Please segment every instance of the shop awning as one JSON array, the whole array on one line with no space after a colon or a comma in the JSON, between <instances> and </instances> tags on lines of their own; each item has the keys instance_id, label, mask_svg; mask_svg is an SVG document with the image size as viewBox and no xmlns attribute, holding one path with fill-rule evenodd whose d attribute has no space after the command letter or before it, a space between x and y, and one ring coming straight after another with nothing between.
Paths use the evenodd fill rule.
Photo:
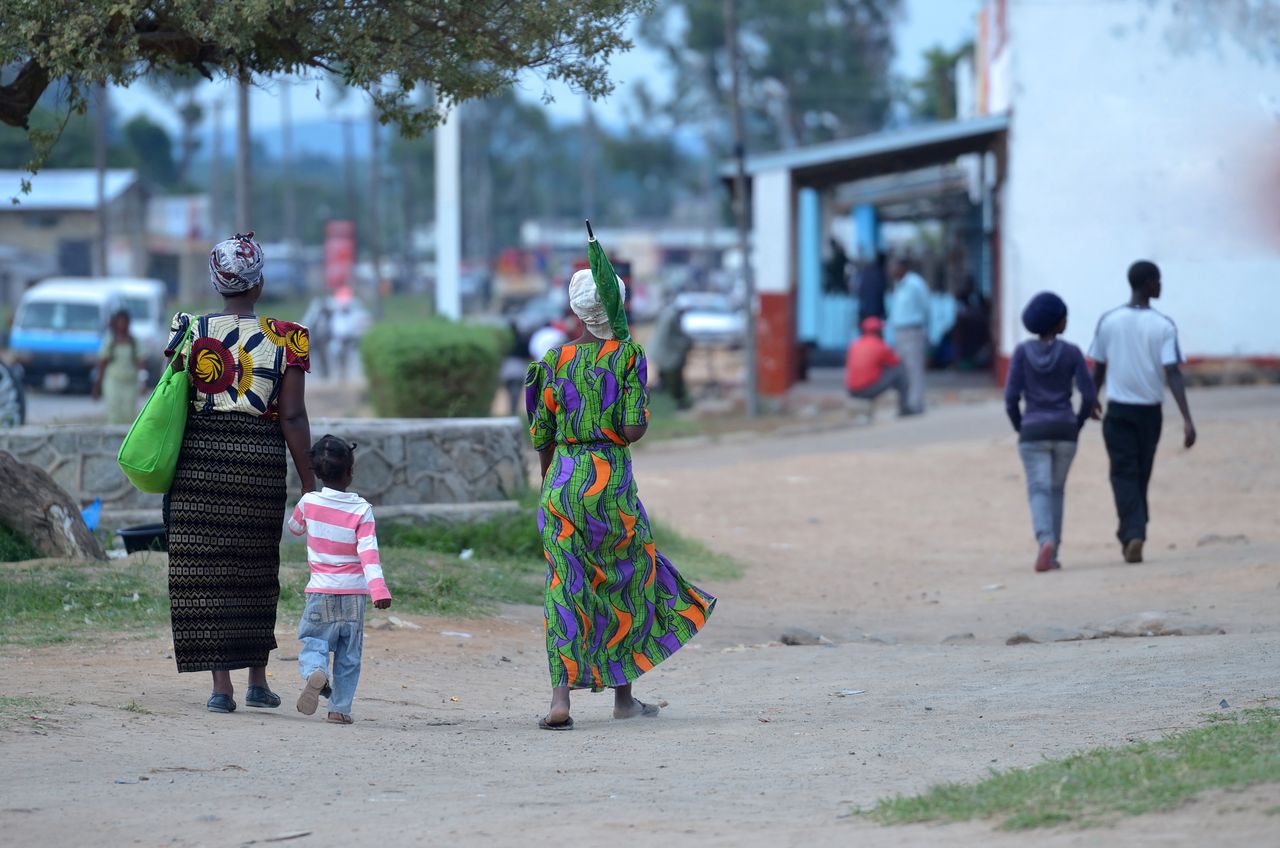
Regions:
<instances>
[{"instance_id":1,"label":"shop awning","mask_svg":"<svg viewBox=\"0 0 1280 848\"><path fill-rule=\"evenodd\" d=\"M987 152L1004 134L1010 125L1007 114L937 123L901 130L896 130L748 157L746 164L748 176L767 171L789 170L795 186L821 188L876 176L946 164L965 154ZM733 167L730 163L721 172L726 179L732 179Z\"/></svg>"}]
</instances>

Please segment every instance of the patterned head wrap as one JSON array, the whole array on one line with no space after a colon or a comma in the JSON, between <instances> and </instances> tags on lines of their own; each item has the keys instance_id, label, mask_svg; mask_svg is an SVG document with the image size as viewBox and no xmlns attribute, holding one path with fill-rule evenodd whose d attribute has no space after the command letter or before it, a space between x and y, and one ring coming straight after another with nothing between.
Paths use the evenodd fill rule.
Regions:
<instances>
[{"instance_id":1,"label":"patterned head wrap","mask_svg":"<svg viewBox=\"0 0 1280 848\"><path fill-rule=\"evenodd\" d=\"M263 282L262 270L264 262L262 248L254 238L254 232L250 231L246 234L238 234L215 245L210 254L209 267L211 284L223 296L232 296L246 292Z\"/></svg>"},{"instance_id":2,"label":"patterned head wrap","mask_svg":"<svg viewBox=\"0 0 1280 848\"><path fill-rule=\"evenodd\" d=\"M587 327L592 334L601 339L609 340L615 338L606 308L600 299L591 269L583 269L574 273L569 284L569 302L571 310ZM625 302L626 288L624 281L618 278L621 299Z\"/></svg>"}]
</instances>

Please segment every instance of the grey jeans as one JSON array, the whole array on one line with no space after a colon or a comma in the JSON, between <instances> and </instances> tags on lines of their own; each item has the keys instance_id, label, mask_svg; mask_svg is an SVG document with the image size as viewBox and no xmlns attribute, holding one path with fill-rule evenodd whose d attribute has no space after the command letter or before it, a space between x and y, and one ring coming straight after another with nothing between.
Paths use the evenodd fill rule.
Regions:
<instances>
[{"instance_id":1,"label":"grey jeans","mask_svg":"<svg viewBox=\"0 0 1280 848\"><path fill-rule=\"evenodd\" d=\"M1038 543L1052 542L1057 545L1061 545L1066 480L1077 449L1076 441L1056 440L1019 442L1019 451L1026 473L1028 496L1034 532Z\"/></svg>"},{"instance_id":2,"label":"grey jeans","mask_svg":"<svg viewBox=\"0 0 1280 848\"><path fill-rule=\"evenodd\" d=\"M907 379L906 372L900 364L884 370L879 380L867 387L850 391L851 397L868 400L874 400L884 393L893 388L897 392L900 412L906 411L907 389Z\"/></svg>"},{"instance_id":3,"label":"grey jeans","mask_svg":"<svg viewBox=\"0 0 1280 848\"><path fill-rule=\"evenodd\" d=\"M923 412L925 404L926 341L925 328L918 326L898 327L894 329L894 346L901 360L906 376L907 386L906 410L913 413Z\"/></svg>"}]
</instances>

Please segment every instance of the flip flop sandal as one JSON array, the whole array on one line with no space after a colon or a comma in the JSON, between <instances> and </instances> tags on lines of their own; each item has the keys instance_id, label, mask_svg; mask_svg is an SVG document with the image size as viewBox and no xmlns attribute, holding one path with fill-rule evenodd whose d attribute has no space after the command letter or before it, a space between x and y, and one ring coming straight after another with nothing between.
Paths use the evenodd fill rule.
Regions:
<instances>
[{"instance_id":1,"label":"flip flop sandal","mask_svg":"<svg viewBox=\"0 0 1280 848\"><path fill-rule=\"evenodd\" d=\"M281 704L281 698L267 687L249 686L246 692L245 700L246 706L258 708L278 708Z\"/></svg>"},{"instance_id":2,"label":"flip flop sandal","mask_svg":"<svg viewBox=\"0 0 1280 848\"><path fill-rule=\"evenodd\" d=\"M549 722L544 717L539 720L538 727L541 729L551 731L568 731L574 729L574 721L572 717L567 718L564 722L554 724Z\"/></svg>"},{"instance_id":3,"label":"flip flop sandal","mask_svg":"<svg viewBox=\"0 0 1280 848\"><path fill-rule=\"evenodd\" d=\"M331 715L326 719L327 722L342 725L349 725L353 724L353 720L350 715L342 714L337 714L336 718Z\"/></svg>"},{"instance_id":4,"label":"flip flop sandal","mask_svg":"<svg viewBox=\"0 0 1280 848\"><path fill-rule=\"evenodd\" d=\"M213 693L207 703L207 711L217 713L231 713L236 710L237 704L231 695L218 693Z\"/></svg>"},{"instance_id":5,"label":"flip flop sandal","mask_svg":"<svg viewBox=\"0 0 1280 848\"><path fill-rule=\"evenodd\" d=\"M660 714L660 709L657 705L644 703L638 699L633 699L636 704L641 708L640 712L634 715L619 719L615 715L615 720L625 720L638 717L656 717Z\"/></svg>"},{"instance_id":6,"label":"flip flop sandal","mask_svg":"<svg viewBox=\"0 0 1280 848\"><path fill-rule=\"evenodd\" d=\"M306 685L297 702L297 710L304 715L313 715L317 710L319 699L329 687L326 672L321 669L315 669L307 678Z\"/></svg>"}]
</instances>

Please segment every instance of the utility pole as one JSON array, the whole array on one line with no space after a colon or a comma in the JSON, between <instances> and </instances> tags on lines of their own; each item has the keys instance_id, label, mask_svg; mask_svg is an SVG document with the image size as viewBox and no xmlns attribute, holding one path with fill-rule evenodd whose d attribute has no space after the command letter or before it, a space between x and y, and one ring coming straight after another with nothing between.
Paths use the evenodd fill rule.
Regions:
<instances>
[{"instance_id":1,"label":"utility pole","mask_svg":"<svg viewBox=\"0 0 1280 848\"><path fill-rule=\"evenodd\" d=\"M224 235L223 223L224 214L222 206L222 200L223 128L223 113L224 103L220 97L213 102L213 133L209 181L210 213L210 224L212 228L212 236L219 240Z\"/></svg>"},{"instance_id":2,"label":"utility pole","mask_svg":"<svg viewBox=\"0 0 1280 848\"><path fill-rule=\"evenodd\" d=\"M107 120L108 98L106 85L105 82L95 85L94 133L94 154L96 177L96 235L92 266L93 276L103 277L107 275L108 209L106 193L107 151Z\"/></svg>"},{"instance_id":3,"label":"utility pole","mask_svg":"<svg viewBox=\"0 0 1280 848\"><path fill-rule=\"evenodd\" d=\"M582 217L589 220L596 216L596 177L597 173L596 162L597 131L590 99L584 95L583 142L583 149L580 165L581 171Z\"/></svg>"},{"instance_id":4,"label":"utility pole","mask_svg":"<svg viewBox=\"0 0 1280 848\"><path fill-rule=\"evenodd\" d=\"M359 241L363 229L359 223L359 204L355 168L355 125L352 118L348 117L343 120L342 127L344 180L346 200L346 211L345 216L351 223L352 228L353 248L357 257L359 253Z\"/></svg>"},{"instance_id":5,"label":"utility pole","mask_svg":"<svg viewBox=\"0 0 1280 848\"><path fill-rule=\"evenodd\" d=\"M753 266L751 261L747 212L747 185L745 163L745 144L742 111L740 99L740 71L738 55L738 33L736 0L724 0L725 34L727 53L731 71L730 103L734 142L733 150L735 165L733 207L736 220L747 304L745 369L746 373L746 413L750 419L759 415L756 327L756 292Z\"/></svg>"},{"instance_id":6,"label":"utility pole","mask_svg":"<svg viewBox=\"0 0 1280 848\"><path fill-rule=\"evenodd\" d=\"M437 314L456 320L461 318L460 266L461 248L461 199L460 176L461 154L461 118L458 107L454 106L435 130L435 210L436 296Z\"/></svg>"},{"instance_id":7,"label":"utility pole","mask_svg":"<svg viewBox=\"0 0 1280 848\"><path fill-rule=\"evenodd\" d=\"M291 80L287 78L281 80L280 98L282 130L282 149L281 172L283 187L283 218L285 239L289 247L291 260L297 265L299 242L296 201L296 189L292 175L293 153L293 136L291 102L292 90Z\"/></svg>"},{"instance_id":8,"label":"utility pole","mask_svg":"<svg viewBox=\"0 0 1280 848\"><path fill-rule=\"evenodd\" d=\"M238 83L237 102L237 140L236 163L236 220L234 228L235 232L246 232L252 229L251 221L250 138L250 115L249 110L250 76L247 71L241 70Z\"/></svg>"},{"instance_id":9,"label":"utility pole","mask_svg":"<svg viewBox=\"0 0 1280 848\"><path fill-rule=\"evenodd\" d=\"M382 233L380 227L379 207L380 197L380 127L376 105L371 104L370 119L369 204L368 216L369 242L373 271L372 313L375 318L380 318L382 313L381 303L382 293Z\"/></svg>"}]
</instances>

